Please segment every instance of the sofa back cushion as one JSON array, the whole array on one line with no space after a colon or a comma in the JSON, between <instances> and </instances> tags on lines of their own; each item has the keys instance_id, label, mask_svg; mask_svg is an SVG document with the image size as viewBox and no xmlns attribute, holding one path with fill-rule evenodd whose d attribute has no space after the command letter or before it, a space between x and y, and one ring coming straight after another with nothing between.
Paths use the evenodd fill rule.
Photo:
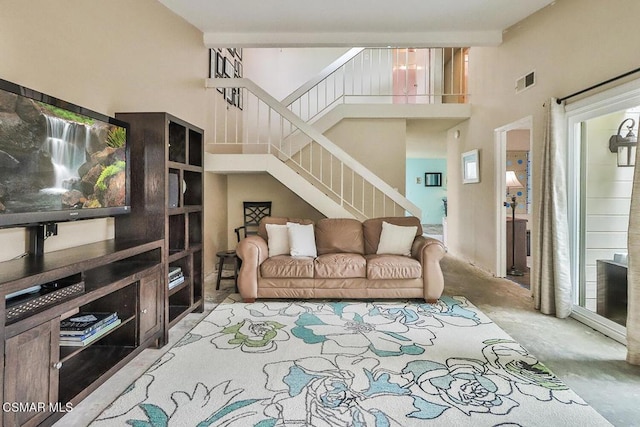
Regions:
<instances>
[{"instance_id":1,"label":"sofa back cushion","mask_svg":"<svg viewBox=\"0 0 640 427\"><path fill-rule=\"evenodd\" d=\"M356 219L342 218L325 218L317 221L315 227L315 235L318 255L337 253L349 253L364 254L364 240L362 223Z\"/></svg>"},{"instance_id":2,"label":"sofa back cushion","mask_svg":"<svg viewBox=\"0 0 640 427\"><path fill-rule=\"evenodd\" d=\"M412 217L388 217L374 218L366 220L362 223L364 239L364 246L365 254L376 254L380 240L380 236L382 231L382 225L383 221L397 226L417 226L416 232L416 236L422 235L423 231L419 219L416 217L410 216Z\"/></svg>"}]
</instances>

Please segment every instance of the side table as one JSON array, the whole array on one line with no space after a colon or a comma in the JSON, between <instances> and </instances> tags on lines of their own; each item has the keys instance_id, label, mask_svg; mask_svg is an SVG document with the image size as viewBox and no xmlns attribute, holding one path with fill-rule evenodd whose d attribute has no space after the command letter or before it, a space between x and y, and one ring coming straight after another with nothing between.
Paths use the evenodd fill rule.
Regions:
<instances>
[{"instance_id":1,"label":"side table","mask_svg":"<svg viewBox=\"0 0 640 427\"><path fill-rule=\"evenodd\" d=\"M216 255L218 258L218 270L217 275L216 290L219 290L220 286L221 279L234 279L235 289L237 293L237 281L239 265L239 259L235 251L236 250L217 251ZM233 275L227 276L222 277L222 273L225 264L231 262L233 265Z\"/></svg>"}]
</instances>

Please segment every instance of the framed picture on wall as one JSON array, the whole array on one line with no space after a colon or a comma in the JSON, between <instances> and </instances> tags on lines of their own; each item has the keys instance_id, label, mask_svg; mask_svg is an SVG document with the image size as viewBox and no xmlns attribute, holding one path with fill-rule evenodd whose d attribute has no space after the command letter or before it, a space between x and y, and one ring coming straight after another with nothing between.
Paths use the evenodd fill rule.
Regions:
<instances>
[{"instance_id":1,"label":"framed picture on wall","mask_svg":"<svg viewBox=\"0 0 640 427\"><path fill-rule=\"evenodd\" d=\"M242 88L236 88L235 99L237 108L238 107L241 111L243 108L243 101Z\"/></svg>"},{"instance_id":2,"label":"framed picture on wall","mask_svg":"<svg viewBox=\"0 0 640 427\"><path fill-rule=\"evenodd\" d=\"M426 172L425 174L424 183L425 187L441 187L442 185L442 173L434 172Z\"/></svg>"},{"instance_id":3,"label":"framed picture on wall","mask_svg":"<svg viewBox=\"0 0 640 427\"><path fill-rule=\"evenodd\" d=\"M223 77L224 75L224 58L220 52L216 52L215 67L215 77Z\"/></svg>"},{"instance_id":4,"label":"framed picture on wall","mask_svg":"<svg viewBox=\"0 0 640 427\"><path fill-rule=\"evenodd\" d=\"M234 105L235 93L235 88L225 88L225 96L226 100L229 104Z\"/></svg>"},{"instance_id":5,"label":"framed picture on wall","mask_svg":"<svg viewBox=\"0 0 640 427\"><path fill-rule=\"evenodd\" d=\"M479 158L479 153L478 149L474 149L461 154L462 168L462 174L463 184L474 183L480 183Z\"/></svg>"},{"instance_id":6,"label":"framed picture on wall","mask_svg":"<svg viewBox=\"0 0 640 427\"><path fill-rule=\"evenodd\" d=\"M209 70L208 77L211 78L215 77L215 72L216 64L215 66L216 58L216 53L213 49L209 49Z\"/></svg>"},{"instance_id":7,"label":"framed picture on wall","mask_svg":"<svg viewBox=\"0 0 640 427\"><path fill-rule=\"evenodd\" d=\"M229 58L225 58L224 61L224 77L231 78L234 74L234 68L233 64Z\"/></svg>"}]
</instances>

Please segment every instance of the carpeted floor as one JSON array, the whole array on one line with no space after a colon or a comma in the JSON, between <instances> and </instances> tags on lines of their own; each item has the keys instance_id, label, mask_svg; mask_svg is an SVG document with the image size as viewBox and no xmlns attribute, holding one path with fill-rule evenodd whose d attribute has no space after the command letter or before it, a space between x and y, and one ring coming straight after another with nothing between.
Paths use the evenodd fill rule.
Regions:
<instances>
[{"instance_id":1,"label":"carpeted floor","mask_svg":"<svg viewBox=\"0 0 640 427\"><path fill-rule=\"evenodd\" d=\"M611 425L542 364L463 297L443 297L434 305L415 300L401 301L267 300L249 304L241 303L234 295L224 301L135 382L90 425L97 427L121 425L185 426L192 425L286 426L417 426L426 424L465 426L525 425L530 426L571 425L607 426Z\"/></svg>"}]
</instances>

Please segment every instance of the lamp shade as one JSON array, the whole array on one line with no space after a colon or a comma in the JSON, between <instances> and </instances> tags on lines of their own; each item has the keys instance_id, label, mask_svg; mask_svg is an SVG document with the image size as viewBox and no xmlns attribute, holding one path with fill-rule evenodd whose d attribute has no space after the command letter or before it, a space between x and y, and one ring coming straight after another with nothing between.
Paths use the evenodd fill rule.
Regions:
<instances>
[{"instance_id":1,"label":"lamp shade","mask_svg":"<svg viewBox=\"0 0 640 427\"><path fill-rule=\"evenodd\" d=\"M523 186L518 179L515 172L513 171L507 171L506 174L506 187L509 188L522 188Z\"/></svg>"}]
</instances>

